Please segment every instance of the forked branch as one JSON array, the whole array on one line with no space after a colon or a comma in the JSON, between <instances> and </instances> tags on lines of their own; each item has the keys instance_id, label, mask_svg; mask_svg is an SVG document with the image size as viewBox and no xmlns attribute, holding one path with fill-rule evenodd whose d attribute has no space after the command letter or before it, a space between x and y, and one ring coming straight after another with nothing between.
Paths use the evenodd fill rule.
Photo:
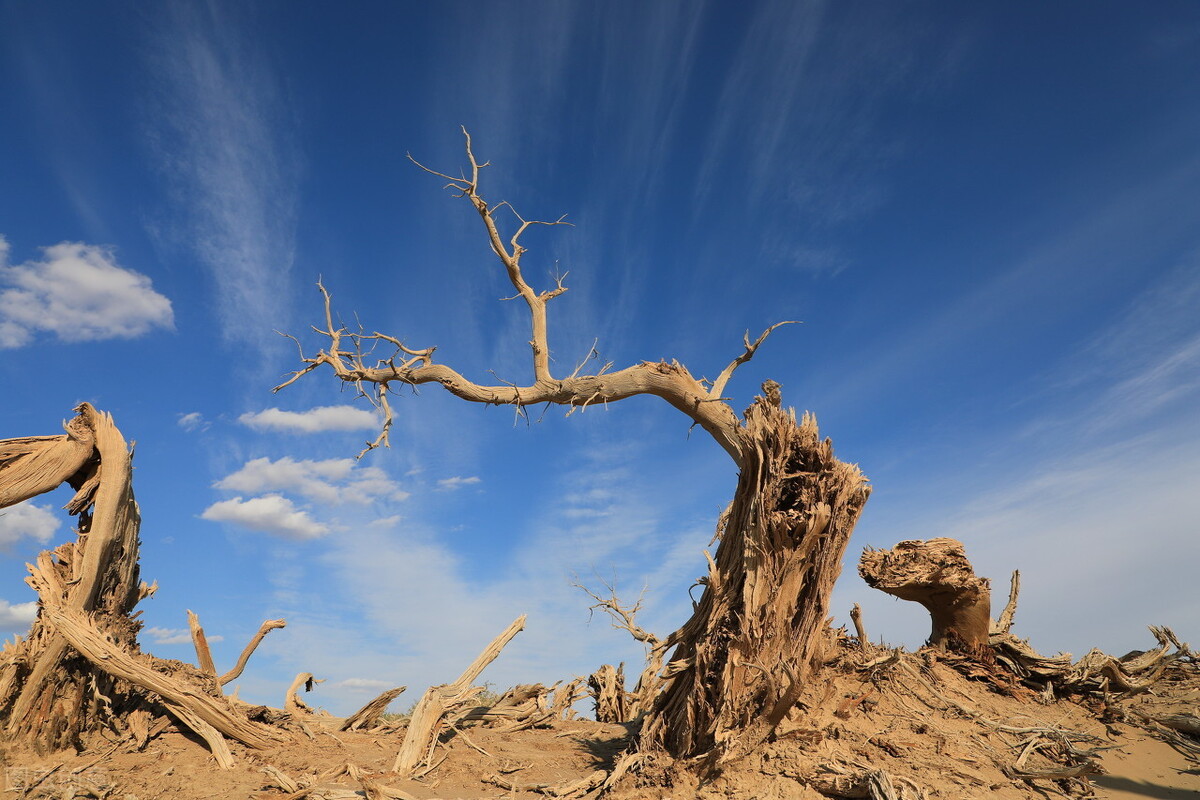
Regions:
<instances>
[{"instance_id":1,"label":"forked branch","mask_svg":"<svg viewBox=\"0 0 1200 800\"><path fill-rule=\"evenodd\" d=\"M387 443L393 417L388 395L398 386L435 383L461 399L484 404L517 406L519 414L525 406L543 403L579 408L645 394L661 397L707 431L741 467L753 448L748 445L738 416L721 396L736 368L750 360L769 334L785 322L770 327L752 342L746 334L743 352L725 367L710 387L676 362L642 362L610 373L607 365L594 374L579 374L579 368L566 378L555 378L550 368L546 304L566 291L565 275L556 277L552 288L539 292L529 284L522 271L521 258L527 251L520 238L531 226L567 224L562 217L550 222L523 219L506 201L491 206L479 193L479 174L489 163L477 161L469 134L464 131L468 168L456 176L432 170L409 156L421 169L446 180L457 196L467 198L481 218L490 246L505 269L517 296L524 300L530 312L533 383L523 386L511 383L492 385L474 383L452 368L434 361L435 346L417 350L386 334L350 330L334 318L330 294L321 281L317 283L324 302L324 325L313 329L329 342L312 357L299 352L303 366L274 389L278 391L326 364L342 382L352 385L380 410L384 423L376 439L368 444L360 455ZM494 216L501 208L508 208L518 222L515 232L505 240ZM375 358L374 349L382 345L392 350L387 358Z\"/></svg>"}]
</instances>

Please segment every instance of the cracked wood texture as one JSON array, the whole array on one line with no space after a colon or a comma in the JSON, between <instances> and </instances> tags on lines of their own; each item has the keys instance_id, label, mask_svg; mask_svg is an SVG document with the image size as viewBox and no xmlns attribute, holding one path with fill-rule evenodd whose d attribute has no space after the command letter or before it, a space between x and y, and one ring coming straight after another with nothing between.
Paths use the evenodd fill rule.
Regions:
<instances>
[{"instance_id":1,"label":"cracked wood texture","mask_svg":"<svg viewBox=\"0 0 1200 800\"><path fill-rule=\"evenodd\" d=\"M836 459L830 440L820 438L815 416L806 413L798 423L793 410L778 407L778 386L766 386L767 391L745 413L745 436L756 444L752 457L741 471L735 496L719 527L720 544L704 580L705 590L690 620L667 640L675 647L665 671L669 681L642 729L642 749L662 747L679 758L706 754L713 768L743 756L763 742L794 705L814 666L819 666L828 634L829 596L841 569L841 559L871 489L858 467Z\"/></svg>"},{"instance_id":2,"label":"cracked wood texture","mask_svg":"<svg viewBox=\"0 0 1200 800\"><path fill-rule=\"evenodd\" d=\"M136 638L141 625L133 613L135 605L155 590L139 580L139 510L133 494L131 452L111 417L84 402L62 436L0 440L0 506L15 504L64 482L78 490L65 508L78 517L76 540L40 554L26 581L38 594L38 614L28 635L6 644L0 655L0 739L43 753L86 746L86 735L101 730L121 730L147 713L168 714L205 739L221 767L231 766L232 758L223 736L260 749L286 739L286 735L251 721L221 694L211 662L203 671L141 653Z\"/></svg>"}]
</instances>

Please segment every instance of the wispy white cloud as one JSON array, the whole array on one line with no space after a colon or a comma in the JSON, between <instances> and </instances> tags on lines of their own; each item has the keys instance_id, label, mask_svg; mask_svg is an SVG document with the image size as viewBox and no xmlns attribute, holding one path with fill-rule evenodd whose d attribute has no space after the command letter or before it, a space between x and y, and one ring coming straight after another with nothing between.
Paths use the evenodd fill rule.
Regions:
<instances>
[{"instance_id":1,"label":"wispy white cloud","mask_svg":"<svg viewBox=\"0 0 1200 800\"><path fill-rule=\"evenodd\" d=\"M298 180L297 155L288 133L290 127L277 76L261 50L245 36L241 9L233 6L176 4L162 7L163 23L156 49L151 51L151 75L158 77L150 131L159 166L170 184L181 223L163 222L170 235L180 238L208 270L219 299L217 306L222 336L227 343L249 344L261 352L277 347L273 329L289 328L289 287L294 248L295 210Z\"/></svg>"},{"instance_id":2,"label":"wispy white cloud","mask_svg":"<svg viewBox=\"0 0 1200 800\"><path fill-rule=\"evenodd\" d=\"M455 476L438 480L437 484L441 489L448 490L456 490L466 486L479 484L482 480L477 476Z\"/></svg>"},{"instance_id":3,"label":"wispy white cloud","mask_svg":"<svg viewBox=\"0 0 1200 800\"><path fill-rule=\"evenodd\" d=\"M331 531L330 526L312 518L308 512L297 508L289 499L277 494L270 494L245 500L241 496L214 503L202 512L201 518L212 521L230 523L244 528L294 540L308 540L323 537Z\"/></svg>"},{"instance_id":4,"label":"wispy white cloud","mask_svg":"<svg viewBox=\"0 0 1200 800\"><path fill-rule=\"evenodd\" d=\"M173 314L170 300L153 289L151 280L143 274L121 267L111 249L83 243L66 242L43 249L43 258L8 267L9 244L0 236L0 284L7 284L9 288L0 288L0 348L15 348L29 344L41 333L50 333L65 342L136 338L156 329L173 329Z\"/></svg>"},{"instance_id":5,"label":"wispy white cloud","mask_svg":"<svg viewBox=\"0 0 1200 800\"><path fill-rule=\"evenodd\" d=\"M141 631L154 640L154 644L190 644L192 640L192 633L185 628L177 627L146 627ZM219 633L213 634L205 633L203 637L211 642L221 642L225 638Z\"/></svg>"},{"instance_id":6,"label":"wispy white cloud","mask_svg":"<svg viewBox=\"0 0 1200 800\"><path fill-rule=\"evenodd\" d=\"M35 620L37 609L37 601L13 604L0 598L0 631L24 633Z\"/></svg>"},{"instance_id":7,"label":"wispy white cloud","mask_svg":"<svg viewBox=\"0 0 1200 800\"><path fill-rule=\"evenodd\" d=\"M4 509L0 509L0 549L7 549L23 538L29 538L42 543L49 542L61 525L60 519L49 507L38 505L29 500Z\"/></svg>"},{"instance_id":8,"label":"wispy white cloud","mask_svg":"<svg viewBox=\"0 0 1200 800\"><path fill-rule=\"evenodd\" d=\"M394 684L388 681L363 678L349 678L332 683L330 688L344 688L352 691L377 693L392 688L396 688Z\"/></svg>"},{"instance_id":9,"label":"wispy white cloud","mask_svg":"<svg viewBox=\"0 0 1200 800\"><path fill-rule=\"evenodd\" d=\"M177 423L180 427L189 432L208 427L208 424L200 412L191 412L178 415Z\"/></svg>"},{"instance_id":10,"label":"wispy white cloud","mask_svg":"<svg viewBox=\"0 0 1200 800\"><path fill-rule=\"evenodd\" d=\"M191 635L189 630L158 627L146 627L142 632L151 637L154 645L174 645L191 643ZM220 635L210 635L206 634L205 638L210 643L222 642L224 637Z\"/></svg>"},{"instance_id":11,"label":"wispy white cloud","mask_svg":"<svg viewBox=\"0 0 1200 800\"><path fill-rule=\"evenodd\" d=\"M215 488L248 493L279 491L295 493L317 502L333 504L364 504L379 500L404 500L410 495L388 477L385 471L377 467L363 467L351 458L320 460L296 460L286 456L276 460L264 457L246 462L240 469L215 483Z\"/></svg>"},{"instance_id":12,"label":"wispy white cloud","mask_svg":"<svg viewBox=\"0 0 1200 800\"><path fill-rule=\"evenodd\" d=\"M300 412L287 411L276 408L269 408L259 412L242 414L238 419L240 423L256 430L282 431L304 433L379 429L380 421L377 415L367 410L346 405L317 407Z\"/></svg>"}]
</instances>

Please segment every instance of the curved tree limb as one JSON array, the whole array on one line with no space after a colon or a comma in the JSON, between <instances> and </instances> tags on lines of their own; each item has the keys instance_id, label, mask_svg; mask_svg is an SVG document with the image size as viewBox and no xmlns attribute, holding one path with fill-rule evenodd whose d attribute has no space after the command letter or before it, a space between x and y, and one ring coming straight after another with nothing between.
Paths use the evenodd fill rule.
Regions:
<instances>
[{"instance_id":1,"label":"curved tree limb","mask_svg":"<svg viewBox=\"0 0 1200 800\"><path fill-rule=\"evenodd\" d=\"M264 621L257 632L241 653L234 667L218 679L219 685L223 686L240 676L251 656L266 635L272 630L285 627L287 622L282 619Z\"/></svg>"},{"instance_id":2,"label":"curved tree limb","mask_svg":"<svg viewBox=\"0 0 1200 800\"><path fill-rule=\"evenodd\" d=\"M324 299L324 325L312 329L328 339L327 346L312 356L299 355L304 366L273 390L278 392L310 372L327 365L339 379L354 386L382 411L385 424L377 437L359 455L387 443L392 417L387 395L396 386L436 383L464 401L522 407L543 403L582 408L595 403L607 403L638 395L658 395L706 430L740 467L745 465L749 446L737 414L720 396L736 368L750 360L769 335L785 321L769 327L753 342L745 335L744 352L730 362L709 387L677 362L643 362L609 373L607 365L594 375L580 375L578 368L567 378L555 378L550 368L548 336L547 304L568 290L563 281L566 275L556 277L554 287L540 292L528 283L522 271L521 258L528 251L519 239L531 226L568 224L562 218L549 222L523 219L506 201L492 206L479 193L479 172L489 164L479 162L473 152L470 136L464 128L469 169L457 177L432 170L409 156L421 169L446 180L458 197L466 197L480 216L491 247L505 269L516 295L524 300L530 312L533 383L524 387L515 384L493 385L474 383L452 367L433 362L435 347L415 350L396 338L379 332L353 331L333 319L330 293L320 280L317 286ZM506 207L517 217L518 228L506 242L497 225L495 212ZM371 354L379 344L395 348L389 357L380 359Z\"/></svg>"}]
</instances>

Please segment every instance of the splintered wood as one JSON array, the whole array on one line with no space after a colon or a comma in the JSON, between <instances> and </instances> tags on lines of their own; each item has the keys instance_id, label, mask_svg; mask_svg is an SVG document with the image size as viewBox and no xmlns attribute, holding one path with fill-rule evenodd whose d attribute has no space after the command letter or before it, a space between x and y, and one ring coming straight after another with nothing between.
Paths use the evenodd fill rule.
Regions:
<instances>
[{"instance_id":1,"label":"splintered wood","mask_svg":"<svg viewBox=\"0 0 1200 800\"><path fill-rule=\"evenodd\" d=\"M478 696L482 688L473 685L481 673L496 658L511 639L524 628L526 617L522 615L497 637L453 683L432 687L426 691L413 711L405 736L392 769L402 777L409 777L420 768L429 764L448 715L463 708Z\"/></svg>"},{"instance_id":2,"label":"splintered wood","mask_svg":"<svg viewBox=\"0 0 1200 800\"><path fill-rule=\"evenodd\" d=\"M43 752L81 746L86 734L118 725L143 744L153 735L146 714L161 716L164 712L205 741L221 767L234 763L225 738L259 750L289 738L278 730L253 722L221 694L203 630L193 614L189 622L201 667L200 671L140 653L136 637L141 625L132 609L156 589L139 581L139 510L133 494L131 451L109 415L84 402L66 427L67 435L0 440L0 506L11 505L67 482L78 491L65 508L78 517L78 539L39 555L26 581L38 594L39 611L28 636L0 651L0 719L5 740Z\"/></svg>"},{"instance_id":3,"label":"splintered wood","mask_svg":"<svg viewBox=\"0 0 1200 800\"><path fill-rule=\"evenodd\" d=\"M841 558L871 489L857 466L838 461L829 440L820 438L815 418L807 414L798 422L793 412L779 408L777 386L764 385L764 394L746 412L745 435L756 444L755 457L743 467L733 503L723 516L718 532L721 543L702 583L706 587L691 619L667 640L675 649L664 672L670 676L640 735L643 749L663 748L676 757L709 754L712 767L742 757L764 741L794 705L808 679L812 663L822 655L828 628L829 594L840 571Z\"/></svg>"}]
</instances>

